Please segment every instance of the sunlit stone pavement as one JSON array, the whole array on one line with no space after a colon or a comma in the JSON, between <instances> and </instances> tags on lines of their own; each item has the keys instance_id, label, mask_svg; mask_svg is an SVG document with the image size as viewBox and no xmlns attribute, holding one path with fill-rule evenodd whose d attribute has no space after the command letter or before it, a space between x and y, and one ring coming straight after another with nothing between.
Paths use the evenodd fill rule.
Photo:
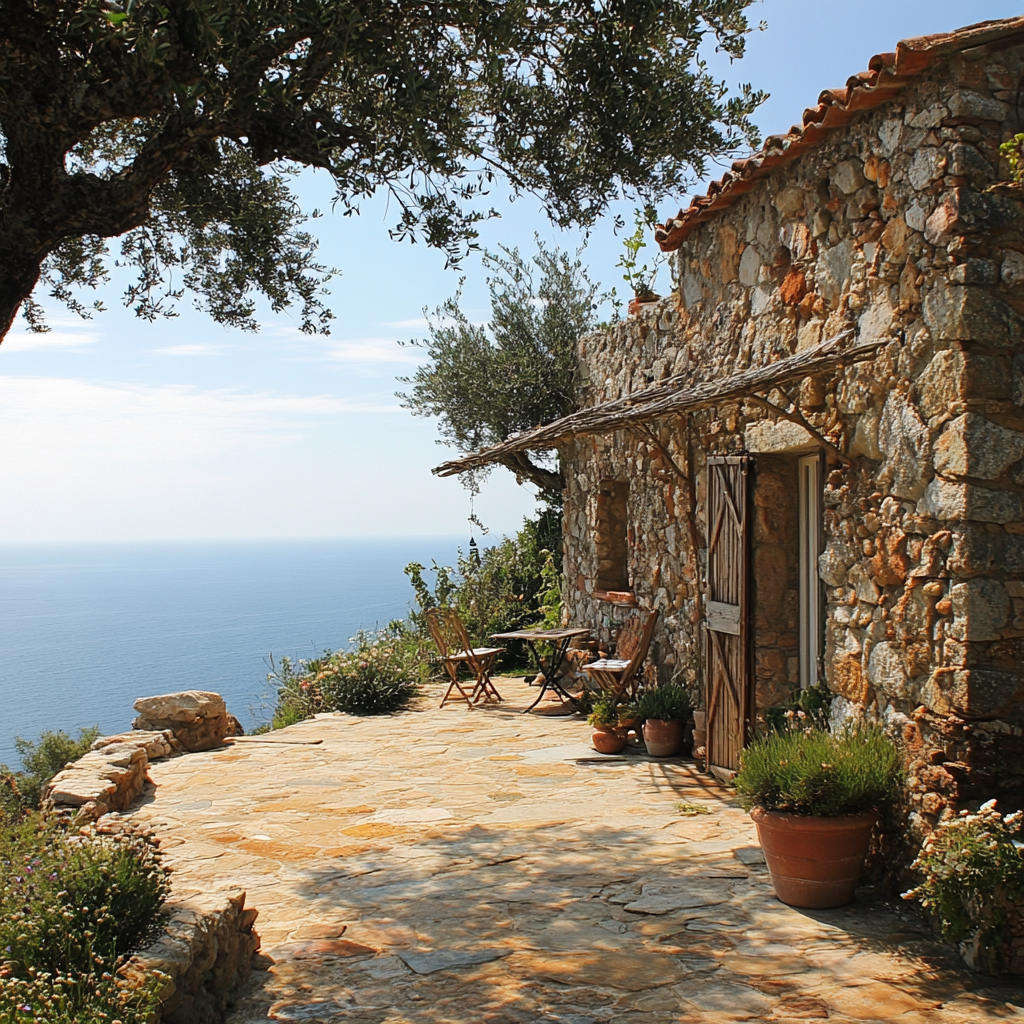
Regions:
<instances>
[{"instance_id":1,"label":"sunlit stone pavement","mask_svg":"<svg viewBox=\"0 0 1024 1024\"><path fill-rule=\"evenodd\" d=\"M749 818L727 792L683 763L600 757L589 748L589 729L580 718L517 713L534 695L519 679L497 681L507 700L500 708L437 707L436 695L421 701L420 710L391 718L322 717L264 737L247 737L219 750L152 764L155 790L132 814L156 829L174 872L176 896L239 886L258 910L264 956L229 1024L270 1020L370 1024L414 1022L535 1022L899 1021L903 1024L963 1024L1024 1018L1024 988L973 974L902 905L889 906L866 890L851 907L827 912L796 911L775 901ZM684 817L676 808L681 801L704 805L711 813Z\"/></svg>"}]
</instances>

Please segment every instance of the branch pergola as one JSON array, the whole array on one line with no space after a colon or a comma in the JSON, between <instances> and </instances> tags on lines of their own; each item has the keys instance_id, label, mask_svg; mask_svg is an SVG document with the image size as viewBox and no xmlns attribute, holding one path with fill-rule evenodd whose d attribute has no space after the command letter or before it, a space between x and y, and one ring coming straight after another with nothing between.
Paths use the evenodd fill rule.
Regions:
<instances>
[{"instance_id":1,"label":"branch pergola","mask_svg":"<svg viewBox=\"0 0 1024 1024\"><path fill-rule=\"evenodd\" d=\"M714 380L693 384L687 377L675 376L659 384L627 396L575 412L552 422L512 436L501 443L441 464L431 472L446 477L490 465L516 452L550 450L565 444L577 437L608 433L621 429L635 428L669 415L684 415L728 401L749 399L781 417L797 422L837 458L849 463L848 457L813 428L799 412L792 413L768 402L762 395L785 384L811 376L835 372L843 366L872 358L889 339L850 347L847 343L854 333L852 328L811 348L773 363Z\"/></svg>"}]
</instances>

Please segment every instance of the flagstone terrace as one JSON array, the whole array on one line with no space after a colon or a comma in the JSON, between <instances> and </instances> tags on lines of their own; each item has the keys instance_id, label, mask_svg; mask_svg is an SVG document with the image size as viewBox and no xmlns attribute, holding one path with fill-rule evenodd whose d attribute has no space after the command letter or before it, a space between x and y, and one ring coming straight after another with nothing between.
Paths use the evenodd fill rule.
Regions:
<instances>
[{"instance_id":1,"label":"flagstone terrace","mask_svg":"<svg viewBox=\"0 0 1024 1024\"><path fill-rule=\"evenodd\" d=\"M240 887L259 914L260 966L227 1020L232 1024L271 1020L368 1024L562 1022L879 1021L898 1020L904 1024L963 1024L1024 1018L1021 988L970 973L905 907L865 890L855 905L836 911L798 911L775 900L748 816L727 791L682 761L604 758L589 749L589 731L580 718L517 713L534 695L520 680L500 679L505 705L490 708L436 707L438 694L423 698L417 710L387 719L326 715L265 736L244 737L222 748L152 764L153 786L128 816L155 829L174 872L175 898Z\"/></svg>"}]
</instances>

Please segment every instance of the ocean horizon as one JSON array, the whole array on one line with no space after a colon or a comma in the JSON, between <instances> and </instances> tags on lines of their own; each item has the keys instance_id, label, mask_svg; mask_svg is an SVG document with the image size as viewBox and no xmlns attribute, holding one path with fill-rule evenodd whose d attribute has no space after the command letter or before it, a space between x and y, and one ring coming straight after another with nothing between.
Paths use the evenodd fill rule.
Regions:
<instances>
[{"instance_id":1,"label":"ocean horizon","mask_svg":"<svg viewBox=\"0 0 1024 1024\"><path fill-rule=\"evenodd\" d=\"M0 685L5 711L0 726L0 763L20 767L13 738L36 739L47 728L73 732L97 724L105 735L129 729L138 697L189 689L221 692L231 713L248 729L268 718L274 695L266 680L270 657L306 658L345 646L358 629L375 629L408 615L414 595L403 569L410 562L452 564L465 536L309 540L199 541L0 545Z\"/></svg>"}]
</instances>

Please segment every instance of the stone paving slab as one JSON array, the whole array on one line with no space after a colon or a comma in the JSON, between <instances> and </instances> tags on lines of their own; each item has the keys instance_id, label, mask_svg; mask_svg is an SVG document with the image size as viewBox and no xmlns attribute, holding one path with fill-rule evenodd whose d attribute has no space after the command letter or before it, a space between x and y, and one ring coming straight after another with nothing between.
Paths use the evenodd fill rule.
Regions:
<instances>
[{"instance_id":1,"label":"stone paving slab","mask_svg":"<svg viewBox=\"0 0 1024 1024\"><path fill-rule=\"evenodd\" d=\"M723 787L680 760L660 762L633 755L601 762L590 747L588 726L577 716L519 715L534 693L518 680L501 679L506 704L489 708L435 707L439 694L392 719L322 716L281 731L150 766L155 786L129 814L159 833L178 896L241 885L259 914L263 964L229 1018L229 1024L254 1024L268 1020L360 1024L695 1022L898 1021L903 1024L975 1024L1024 1018L1022 988L973 974L902 905L890 907L865 889L848 909L809 912L788 908L774 898L750 819ZM689 816L676 809L681 800L709 811Z\"/></svg>"}]
</instances>

